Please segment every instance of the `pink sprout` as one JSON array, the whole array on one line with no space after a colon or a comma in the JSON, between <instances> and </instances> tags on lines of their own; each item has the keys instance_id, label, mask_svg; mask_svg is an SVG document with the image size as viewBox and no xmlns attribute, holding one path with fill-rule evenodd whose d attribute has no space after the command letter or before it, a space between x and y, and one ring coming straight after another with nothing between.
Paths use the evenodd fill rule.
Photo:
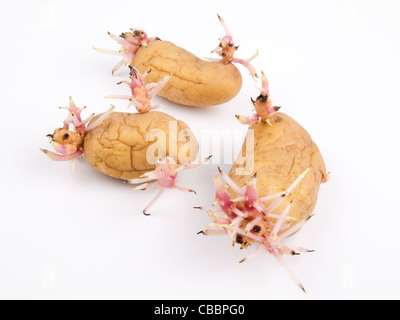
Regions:
<instances>
[{"instance_id":1,"label":"pink sprout","mask_svg":"<svg viewBox=\"0 0 400 320\"><path fill-rule=\"evenodd\" d=\"M240 263L248 260L263 252L271 253L289 274L296 284L305 292L304 287L294 274L288 267L283 259L283 255L295 255L306 252L311 252L313 251L299 247L289 247L281 242L297 231L309 220L311 216L299 221L294 225L290 225L286 226L285 222L295 220L295 219L288 216L293 203L291 201L280 215L274 214L273 211L280 205L307 174L310 169L305 170L287 189L281 192L260 198L258 196L256 188L257 178L256 173L245 186L239 187L229 176L219 169L223 182L216 173L215 176L216 191L214 204L212 208L208 209L201 207L196 207L197 209L206 210L213 221L206 228L199 232L205 235L229 235L233 245L237 243L241 244L241 248L246 248L254 243L258 243L258 248L253 252L243 258ZM228 191L229 188L237 195L234 198ZM267 207L263 204L267 201L271 202Z\"/></svg>"},{"instance_id":2,"label":"pink sprout","mask_svg":"<svg viewBox=\"0 0 400 320\"><path fill-rule=\"evenodd\" d=\"M45 149L39 149L43 152L52 160L57 161L67 161L76 159L83 155L83 141L86 133L94 129L112 113L114 106L98 117L96 120L89 123L95 117L94 113L84 120L82 120L81 113L86 107L78 108L72 99L72 97L69 97L69 107L60 107L60 109L66 109L68 112L68 116L64 121L62 127L55 130L53 134L46 135L50 138L51 144L57 153L52 152ZM73 128L70 130L71 124Z\"/></svg>"},{"instance_id":3,"label":"pink sprout","mask_svg":"<svg viewBox=\"0 0 400 320\"><path fill-rule=\"evenodd\" d=\"M236 118L243 124L250 125L254 123L261 122L265 122L271 125L270 118L271 120L272 115L280 109L280 107L274 106L273 107L272 102L269 96L269 82L263 71L262 73L262 87L258 89L260 90L261 94L256 98L258 99L252 101L254 108L253 115L249 116L242 116L236 115Z\"/></svg>"},{"instance_id":4,"label":"pink sprout","mask_svg":"<svg viewBox=\"0 0 400 320\"><path fill-rule=\"evenodd\" d=\"M166 189L176 189L185 192L192 192L196 194L194 190L182 187L176 184L176 179L180 171L187 169L195 168L207 162L211 157L210 156L202 160L197 163L190 162L185 164L177 164L175 160L171 157L167 157L157 162L155 170L144 174L140 178L127 180L126 182L130 184L140 184L132 190L147 190L156 187L160 187L160 190L154 199L143 209L143 212L146 216L148 210L160 197Z\"/></svg>"},{"instance_id":5,"label":"pink sprout","mask_svg":"<svg viewBox=\"0 0 400 320\"><path fill-rule=\"evenodd\" d=\"M131 90L131 95L116 95L106 96L106 98L122 99L129 100L129 106L133 105L139 113L145 113L158 108L162 105L151 105L151 100L166 84L170 78L170 75L166 76L157 83L150 83L146 85L144 82L144 80L151 71L151 69L145 72L142 76L136 68L130 66L130 81L122 81L117 84L123 83L129 86Z\"/></svg>"},{"instance_id":6,"label":"pink sprout","mask_svg":"<svg viewBox=\"0 0 400 320\"><path fill-rule=\"evenodd\" d=\"M250 62L258 55L258 51L250 58L245 60L236 58L235 59L234 55L238 48L233 42L233 38L224 20L218 15L218 18L221 24L224 29L226 34L221 40L219 46L215 48L212 52L215 52L221 56L221 59L207 58L209 61L220 62L225 64L232 63L239 63L243 65L250 71L250 75L251 75L254 81L258 77L257 73L255 69Z\"/></svg>"},{"instance_id":7,"label":"pink sprout","mask_svg":"<svg viewBox=\"0 0 400 320\"><path fill-rule=\"evenodd\" d=\"M122 55L123 59L113 68L112 73L113 74L124 65L131 65L134 57L137 51L141 46L146 47L150 43L161 39L157 37L148 38L147 34L143 30L131 29L131 32L122 33L119 37L109 32L107 34L121 46L120 51L107 50L109 49L93 48L97 51L102 53L118 55Z\"/></svg>"}]
</instances>

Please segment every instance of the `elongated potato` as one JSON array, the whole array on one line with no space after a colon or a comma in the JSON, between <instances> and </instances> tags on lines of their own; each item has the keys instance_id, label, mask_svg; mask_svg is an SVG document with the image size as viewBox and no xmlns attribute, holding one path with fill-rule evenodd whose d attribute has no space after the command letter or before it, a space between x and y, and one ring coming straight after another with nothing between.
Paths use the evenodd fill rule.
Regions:
<instances>
[{"instance_id":1,"label":"elongated potato","mask_svg":"<svg viewBox=\"0 0 400 320\"><path fill-rule=\"evenodd\" d=\"M202 107L221 104L230 100L235 97L240 90L242 85L242 77L239 71L232 63L226 64L219 62L208 62L200 59L191 53L183 49L168 41L157 41L149 43L146 47L140 47L136 53L132 61L132 66L138 69L141 74L151 69L150 74L145 78L146 83L154 82L158 82L167 75L172 75L166 86L157 94L175 103L190 106Z\"/></svg>"},{"instance_id":2,"label":"elongated potato","mask_svg":"<svg viewBox=\"0 0 400 320\"><path fill-rule=\"evenodd\" d=\"M198 143L192 132L185 123L174 118L164 113L155 111L141 114L137 113L126 113L114 112L98 126L86 134L84 141L84 154L89 165L100 172L109 176L125 180L137 178L146 172L154 170L155 166L154 162L149 163L147 152L156 143L160 143L161 147L165 145L166 156L177 156L178 163L185 163L196 159L198 152ZM154 131L155 135L149 142L148 135L148 134ZM170 150L170 141L172 141L171 147L177 150ZM164 135L164 143L160 137ZM161 159L165 156L158 155ZM176 127L176 133L169 130L175 130ZM92 121L96 121L95 117Z\"/></svg>"},{"instance_id":3,"label":"elongated potato","mask_svg":"<svg viewBox=\"0 0 400 320\"><path fill-rule=\"evenodd\" d=\"M254 130L254 149L247 150L248 154L246 154L246 141L243 146L242 154L246 159L248 166L254 156L254 169L244 175L239 175L237 169L244 169L246 163L235 163L228 174L237 185L242 186L246 184L256 172L257 176L257 183L256 187L259 198L281 192L290 186L307 168L311 169L278 208L274 210L274 214L281 214L290 201L294 201L288 215L296 220L286 222L284 229L297 222L311 215L315 207L320 185L324 180L326 173L324 161L318 148L304 128L286 114L278 112L271 117L271 126L263 121L250 126L248 130ZM268 206L272 201L263 203Z\"/></svg>"}]
</instances>

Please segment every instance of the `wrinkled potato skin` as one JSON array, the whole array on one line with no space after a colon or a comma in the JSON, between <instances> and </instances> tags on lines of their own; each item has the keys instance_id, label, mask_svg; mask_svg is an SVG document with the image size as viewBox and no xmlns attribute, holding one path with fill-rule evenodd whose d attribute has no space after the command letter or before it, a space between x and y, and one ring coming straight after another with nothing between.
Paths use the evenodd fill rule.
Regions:
<instances>
[{"instance_id":1,"label":"wrinkled potato skin","mask_svg":"<svg viewBox=\"0 0 400 320\"><path fill-rule=\"evenodd\" d=\"M293 203L289 215L299 221L311 215L315 207L320 186L326 173L324 161L318 148L304 128L299 125L295 120L283 113L275 113L271 120L272 126L262 122L254 124L248 129L254 129L254 143L255 147L254 162L254 172L248 175L236 175L236 169L244 166L234 163L229 175L240 187L250 180L255 171L257 174L257 189L259 197L262 197L283 191L291 185L301 173L308 168L312 168L293 191L273 213L280 214L292 199ZM242 150L242 154L247 157L244 144ZM272 202L266 202L265 206ZM288 222L286 227L289 227Z\"/></svg>"},{"instance_id":2,"label":"wrinkled potato skin","mask_svg":"<svg viewBox=\"0 0 400 320\"><path fill-rule=\"evenodd\" d=\"M221 104L230 100L235 97L240 90L242 85L242 77L239 71L232 63L228 64L223 64L219 62L210 62L199 59L191 53L167 41L158 41L147 44L147 47L141 47L135 55L132 64L142 74L150 69L152 70L145 80L146 83L157 82L167 75L172 75L165 87L157 94L175 103L190 106L201 107Z\"/></svg>"},{"instance_id":3,"label":"wrinkled potato skin","mask_svg":"<svg viewBox=\"0 0 400 320\"><path fill-rule=\"evenodd\" d=\"M143 173L154 170L155 165L147 162L146 157L147 148L156 141L146 141L147 133L153 129L159 129L164 131L166 136L167 157L169 154L169 121L177 121L177 127L178 135L181 130L187 129L191 136L184 141L178 141L177 146L178 153L180 148L190 140L193 145L193 154L187 153L191 161L196 159L198 151L198 142L186 124L164 113L155 111L142 114L136 113L126 113L114 112L96 128L87 133L84 142L84 154L87 161L93 168L106 175L120 179L126 180L140 177Z\"/></svg>"}]
</instances>

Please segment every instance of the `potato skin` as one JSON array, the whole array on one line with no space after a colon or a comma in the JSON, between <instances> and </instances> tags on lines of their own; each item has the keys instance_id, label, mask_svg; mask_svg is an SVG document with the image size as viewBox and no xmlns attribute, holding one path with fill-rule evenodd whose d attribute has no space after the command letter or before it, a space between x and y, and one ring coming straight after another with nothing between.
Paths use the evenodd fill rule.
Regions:
<instances>
[{"instance_id":1,"label":"potato skin","mask_svg":"<svg viewBox=\"0 0 400 320\"><path fill-rule=\"evenodd\" d=\"M86 134L84 142L84 154L87 161L93 168L106 175L120 179L126 180L140 177L143 173L154 170L155 165L147 162L146 155L147 150L155 141L146 141L147 133L153 129L159 129L165 132L166 140L167 156L170 155L168 142L169 140L169 121L177 121L177 132L187 129L190 136L184 141L177 141L177 152L185 144L189 142L193 145L193 154L187 153L190 161L196 160L198 152L198 142L186 124L164 113L155 111L142 114L136 113L126 113L114 112L97 127Z\"/></svg>"},{"instance_id":2,"label":"potato skin","mask_svg":"<svg viewBox=\"0 0 400 320\"><path fill-rule=\"evenodd\" d=\"M132 64L142 74L151 68L151 73L146 77L145 82L157 82L167 75L172 75L165 87L157 94L177 104L190 106L201 107L221 104L230 100L235 97L240 90L242 85L242 77L239 71L232 63L228 64L223 64L219 62L210 62L199 59L194 55L170 42L166 41L157 41L148 44L146 47L141 47L135 55Z\"/></svg>"},{"instance_id":3,"label":"potato skin","mask_svg":"<svg viewBox=\"0 0 400 320\"><path fill-rule=\"evenodd\" d=\"M292 192L274 212L280 215L289 202L293 200L293 204L291 209L289 215L299 221L311 215L315 207L320 186L326 173L324 161L318 148L305 129L289 116L283 113L275 113L271 120L272 126L262 122L254 124L248 129L254 129L254 170L251 174L245 175L236 175L236 169L244 167L236 162L231 169L229 175L240 187L249 181L253 174L257 171L257 189L259 198L283 191L293 183L299 175L308 168L312 168L308 173ZM245 142L242 149L242 154L247 160ZM290 227L288 222L285 227ZM266 202L265 206L272 202Z\"/></svg>"}]
</instances>

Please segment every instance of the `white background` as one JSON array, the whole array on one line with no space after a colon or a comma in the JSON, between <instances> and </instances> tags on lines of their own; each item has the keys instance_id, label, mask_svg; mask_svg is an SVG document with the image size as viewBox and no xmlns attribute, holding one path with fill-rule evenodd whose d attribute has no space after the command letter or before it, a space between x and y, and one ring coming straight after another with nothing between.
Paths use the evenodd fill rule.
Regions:
<instances>
[{"instance_id":1,"label":"white background","mask_svg":"<svg viewBox=\"0 0 400 320\"><path fill-rule=\"evenodd\" d=\"M2 37L1 64L1 136L0 179L1 183L0 244L0 298L7 299L395 299L400 298L399 202L399 162L400 1L202 1L195 5L190 1L71 1L11 1L0 12ZM50 147L45 136L61 124L67 114L56 107L67 104L70 94L79 106L87 105L87 114L103 112L113 102L121 112L127 111L125 102L105 100L104 95L126 93L127 88L114 84L127 77L127 69L122 70L112 77L110 71L120 58L96 53L91 46L113 49L119 48L107 35L107 31L118 34L132 27L145 29L148 35L171 41L201 57L208 56L224 33L217 19L217 12L225 19L239 47L237 58L248 58L259 48L260 55L254 62L256 69L265 71L270 81L271 96L275 104L305 127L319 146L333 179L321 187L315 216L289 243L315 249L315 253L286 258L287 263L305 285L308 295L301 292L271 256L263 255L243 264L236 263L247 253L236 248L230 250L230 240L224 237L208 238L195 234L211 221L206 214L191 207L200 205L210 206L214 198L213 174L217 171L218 163L183 172L179 177L179 184L197 190L198 196L169 190L152 209L150 218L140 212L158 191L133 191L120 181L99 174L82 159L71 174L71 163L50 162L38 149ZM223 105L199 109L178 106L159 98L155 100L166 105L163 111L185 121L197 135L206 130L242 130L243 136L247 128L236 121L234 114L249 115L251 110L250 97L256 97L258 92L246 69L238 65L244 79L242 91L231 101ZM228 172L230 164L221 164L221 168ZM235 147L241 148L241 138Z\"/></svg>"}]
</instances>

